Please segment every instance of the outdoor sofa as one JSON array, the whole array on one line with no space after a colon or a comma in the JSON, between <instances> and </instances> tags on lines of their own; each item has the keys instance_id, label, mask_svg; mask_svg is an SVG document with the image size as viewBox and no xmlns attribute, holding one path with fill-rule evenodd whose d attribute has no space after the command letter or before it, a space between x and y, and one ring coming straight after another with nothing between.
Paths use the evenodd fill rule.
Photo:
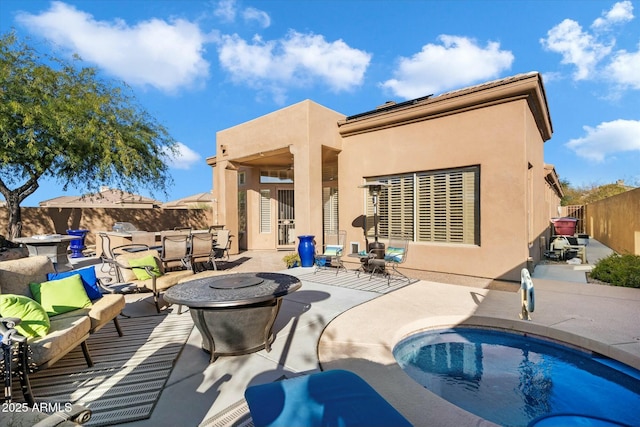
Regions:
<instances>
[{"instance_id":1,"label":"outdoor sofa","mask_svg":"<svg viewBox=\"0 0 640 427\"><path fill-rule=\"evenodd\" d=\"M52 263L47 256L35 256L21 259L0 262L0 317L16 317L22 320L16 328L20 334L28 337L30 366L38 370L49 367L80 344L89 367L93 365L86 343L88 337L112 320L119 336L123 336L117 318L125 306L124 295L114 294L102 294L97 282L87 284L85 277L95 277L95 270L93 266L82 269L82 277L78 270L57 274Z\"/></svg>"}]
</instances>

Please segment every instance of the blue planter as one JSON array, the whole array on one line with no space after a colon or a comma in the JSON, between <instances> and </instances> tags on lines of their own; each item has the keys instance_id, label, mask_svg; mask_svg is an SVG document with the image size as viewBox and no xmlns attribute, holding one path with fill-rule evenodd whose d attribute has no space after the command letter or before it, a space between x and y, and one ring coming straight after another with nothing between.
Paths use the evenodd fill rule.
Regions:
<instances>
[{"instance_id":1,"label":"blue planter","mask_svg":"<svg viewBox=\"0 0 640 427\"><path fill-rule=\"evenodd\" d=\"M82 251L86 248L84 243L85 237L89 230L81 229L77 229L75 230L67 230L67 234L73 236L78 236L78 239L74 239L70 241L71 258L77 258L84 257Z\"/></svg>"},{"instance_id":2,"label":"blue planter","mask_svg":"<svg viewBox=\"0 0 640 427\"><path fill-rule=\"evenodd\" d=\"M298 252L301 262L301 267L312 267L314 264L315 254L314 235L303 235L297 237L300 241L298 247Z\"/></svg>"}]
</instances>

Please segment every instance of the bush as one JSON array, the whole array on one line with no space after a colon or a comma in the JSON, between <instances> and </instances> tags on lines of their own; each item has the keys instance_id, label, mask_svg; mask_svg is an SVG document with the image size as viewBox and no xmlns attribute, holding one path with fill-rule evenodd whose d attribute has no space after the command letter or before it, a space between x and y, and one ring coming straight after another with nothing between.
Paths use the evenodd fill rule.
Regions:
<instances>
[{"instance_id":1,"label":"bush","mask_svg":"<svg viewBox=\"0 0 640 427\"><path fill-rule=\"evenodd\" d=\"M591 272L591 277L598 280L617 286L640 288L640 256L628 254L623 255L613 254L600 260L595 266Z\"/></svg>"}]
</instances>

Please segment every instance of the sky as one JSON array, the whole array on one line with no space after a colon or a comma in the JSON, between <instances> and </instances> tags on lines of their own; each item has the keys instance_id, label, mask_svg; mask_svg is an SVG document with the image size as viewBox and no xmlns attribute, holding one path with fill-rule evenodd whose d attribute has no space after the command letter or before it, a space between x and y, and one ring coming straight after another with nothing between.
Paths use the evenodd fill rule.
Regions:
<instances>
[{"instance_id":1,"label":"sky","mask_svg":"<svg viewBox=\"0 0 640 427\"><path fill-rule=\"evenodd\" d=\"M139 191L165 202L212 189L212 171L205 159L215 155L215 133L307 99L348 116L368 111L388 101L400 102L432 94L438 94L535 70L542 74L554 131L552 139L545 143L545 162L554 165L561 179L575 186L601 185L623 180L630 185L640 186L640 25L640 1L560 0L304 0L68 0L62 1L6 0L0 1L0 33L14 30L39 50L67 58L78 53L86 66L96 67L104 77L130 85L139 104L178 140L180 154L168 161L173 182L168 195ZM41 187L21 204L35 207L40 201L63 195L80 195L80 191L71 186L65 194L56 181L41 181Z\"/></svg>"}]
</instances>

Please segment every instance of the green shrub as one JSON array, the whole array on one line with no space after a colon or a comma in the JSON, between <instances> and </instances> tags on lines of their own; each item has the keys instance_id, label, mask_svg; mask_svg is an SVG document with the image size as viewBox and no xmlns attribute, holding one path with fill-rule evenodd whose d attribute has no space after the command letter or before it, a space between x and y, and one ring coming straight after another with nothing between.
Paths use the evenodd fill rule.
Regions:
<instances>
[{"instance_id":1,"label":"green shrub","mask_svg":"<svg viewBox=\"0 0 640 427\"><path fill-rule=\"evenodd\" d=\"M613 254L600 260L595 266L591 272L591 277L598 280L617 286L640 288L640 256L628 254L623 255Z\"/></svg>"}]
</instances>

